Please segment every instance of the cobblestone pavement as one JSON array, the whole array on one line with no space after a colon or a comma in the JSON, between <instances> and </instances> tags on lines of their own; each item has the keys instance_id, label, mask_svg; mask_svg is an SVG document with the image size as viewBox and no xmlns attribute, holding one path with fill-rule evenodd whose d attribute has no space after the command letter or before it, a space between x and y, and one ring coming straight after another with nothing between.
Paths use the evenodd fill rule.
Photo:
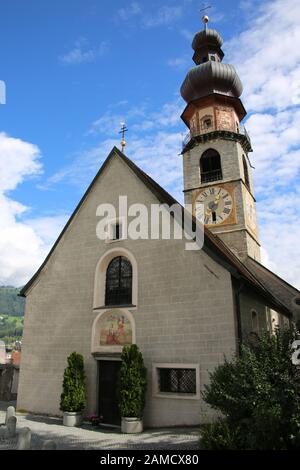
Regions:
<instances>
[{"instance_id":1,"label":"cobblestone pavement","mask_svg":"<svg viewBox=\"0 0 300 470\"><path fill-rule=\"evenodd\" d=\"M62 425L62 420L58 418L51 418L33 415L28 415L17 413L17 429L28 427L32 430L32 449L40 449L44 440L50 439L55 441L59 450L74 450L78 449L91 450L128 449L139 449L150 450L154 449L179 450L198 450L199 429L193 428L150 429L139 435L127 435L123 434L117 429L94 427L88 424L84 424L81 428L69 428ZM0 440L0 450L16 449L16 439L6 440ZM5 410L9 404L6 404L6 408L0 405L0 424L3 424L5 419Z\"/></svg>"}]
</instances>

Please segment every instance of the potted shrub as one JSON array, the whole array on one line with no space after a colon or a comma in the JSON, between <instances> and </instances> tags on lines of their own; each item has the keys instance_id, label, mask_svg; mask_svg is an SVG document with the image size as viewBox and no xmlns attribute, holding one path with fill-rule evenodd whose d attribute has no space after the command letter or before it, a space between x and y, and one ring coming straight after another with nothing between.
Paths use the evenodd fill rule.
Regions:
<instances>
[{"instance_id":1,"label":"potted shrub","mask_svg":"<svg viewBox=\"0 0 300 470\"><path fill-rule=\"evenodd\" d=\"M74 352L68 357L68 367L64 370L63 387L63 391L61 395L60 406L61 411L63 411L63 424L66 426L79 426L82 422L82 412L86 405L85 380L83 356Z\"/></svg>"},{"instance_id":2,"label":"potted shrub","mask_svg":"<svg viewBox=\"0 0 300 470\"><path fill-rule=\"evenodd\" d=\"M122 361L119 377L119 408L122 420L121 429L123 433L133 434L143 432L143 412L145 404L146 382L146 377L147 371L144 365L143 356L136 345L132 345L130 346L124 346L121 357Z\"/></svg>"}]
</instances>

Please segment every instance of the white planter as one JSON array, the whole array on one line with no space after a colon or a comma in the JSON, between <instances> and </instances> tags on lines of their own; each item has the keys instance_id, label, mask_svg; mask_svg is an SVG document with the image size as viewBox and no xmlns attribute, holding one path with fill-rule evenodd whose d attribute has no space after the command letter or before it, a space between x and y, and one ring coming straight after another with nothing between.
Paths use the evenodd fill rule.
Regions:
<instances>
[{"instance_id":1,"label":"white planter","mask_svg":"<svg viewBox=\"0 0 300 470\"><path fill-rule=\"evenodd\" d=\"M121 431L122 433L131 434L135 434L142 433L143 431L143 423L142 419L136 418L134 418L122 417L121 426Z\"/></svg>"},{"instance_id":2,"label":"white planter","mask_svg":"<svg viewBox=\"0 0 300 470\"><path fill-rule=\"evenodd\" d=\"M63 425L68 427L72 427L79 426L82 424L82 413L80 412L64 412L63 415Z\"/></svg>"}]
</instances>

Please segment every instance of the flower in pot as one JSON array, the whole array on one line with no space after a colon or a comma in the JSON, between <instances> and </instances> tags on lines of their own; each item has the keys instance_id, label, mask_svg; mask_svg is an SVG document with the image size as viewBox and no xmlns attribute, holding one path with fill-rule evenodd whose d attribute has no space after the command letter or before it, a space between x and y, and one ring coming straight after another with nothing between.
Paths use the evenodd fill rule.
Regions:
<instances>
[{"instance_id":1,"label":"flower in pot","mask_svg":"<svg viewBox=\"0 0 300 470\"><path fill-rule=\"evenodd\" d=\"M88 418L90 422L92 425L93 426L98 426L103 420L103 416L99 416L94 414L94 415L89 416Z\"/></svg>"},{"instance_id":2,"label":"flower in pot","mask_svg":"<svg viewBox=\"0 0 300 470\"><path fill-rule=\"evenodd\" d=\"M146 379L147 370L145 369L143 358L141 353L136 345L132 345L130 346L124 346L121 358L122 362L119 375L119 408L122 419L121 431L130 434L139 433L143 431L143 421L142 423L143 412L145 405L145 396L147 384Z\"/></svg>"},{"instance_id":3,"label":"flower in pot","mask_svg":"<svg viewBox=\"0 0 300 470\"><path fill-rule=\"evenodd\" d=\"M74 352L68 357L68 367L64 370L63 387L63 391L61 395L60 406L61 411L63 411L63 424L66 426L79 426L82 422L82 412L86 405L85 380L84 365L83 356Z\"/></svg>"}]
</instances>

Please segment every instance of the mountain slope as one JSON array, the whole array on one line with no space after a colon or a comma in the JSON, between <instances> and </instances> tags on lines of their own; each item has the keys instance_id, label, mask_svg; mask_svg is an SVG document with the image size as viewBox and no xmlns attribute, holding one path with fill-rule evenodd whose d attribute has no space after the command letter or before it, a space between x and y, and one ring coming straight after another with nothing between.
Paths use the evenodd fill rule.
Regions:
<instances>
[{"instance_id":1,"label":"mountain slope","mask_svg":"<svg viewBox=\"0 0 300 470\"><path fill-rule=\"evenodd\" d=\"M25 299L21 297L18 297L19 289L12 287L0 287L0 315L5 314L3 315L16 316L24 316L24 309Z\"/></svg>"}]
</instances>

